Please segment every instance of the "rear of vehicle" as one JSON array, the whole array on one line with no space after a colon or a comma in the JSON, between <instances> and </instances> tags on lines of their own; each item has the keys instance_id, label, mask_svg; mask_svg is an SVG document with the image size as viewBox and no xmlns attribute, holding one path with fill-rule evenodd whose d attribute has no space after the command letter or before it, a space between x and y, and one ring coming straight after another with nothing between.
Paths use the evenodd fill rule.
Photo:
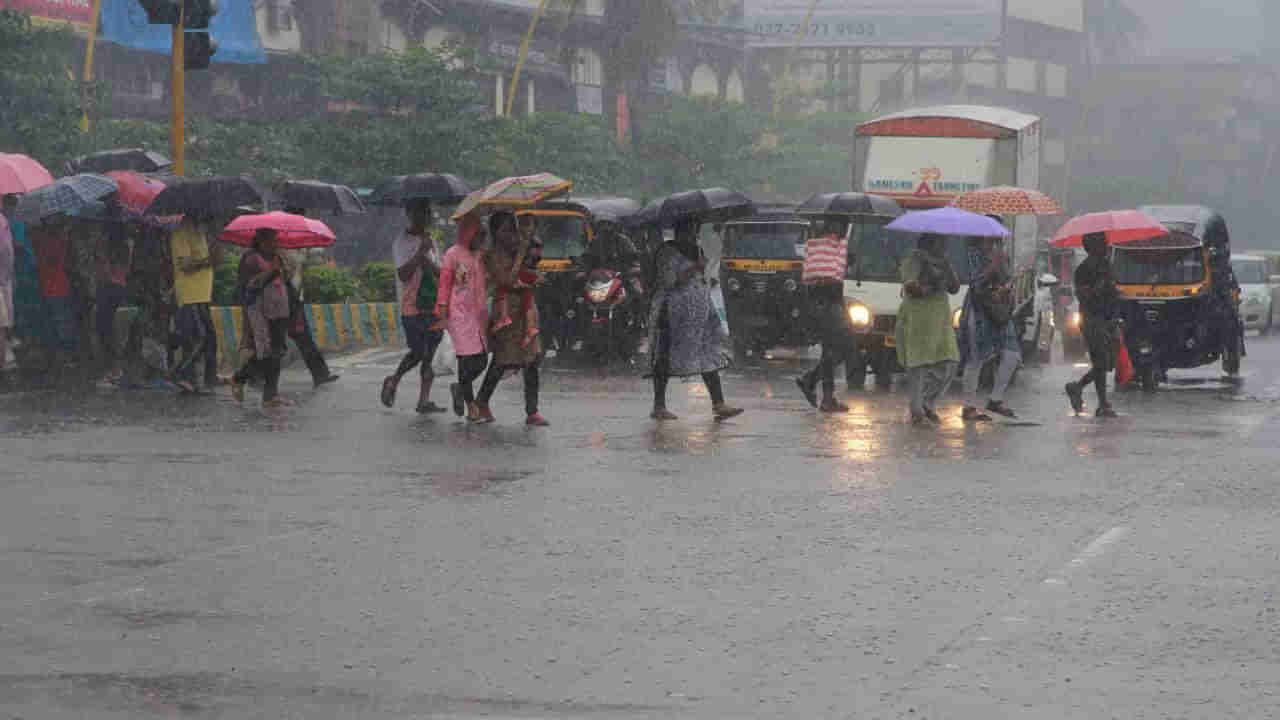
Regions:
<instances>
[{"instance_id":1,"label":"rear of vehicle","mask_svg":"<svg viewBox=\"0 0 1280 720\"><path fill-rule=\"evenodd\" d=\"M575 210L547 209L520 210L520 215L533 215L537 220L537 236L543 243L543 253L538 268L546 280L536 291L543 341L551 349L564 349L572 346L580 335L579 327L581 319L575 299L579 283L577 262L590 244L592 231L588 217L582 212Z\"/></svg>"},{"instance_id":2,"label":"rear of vehicle","mask_svg":"<svg viewBox=\"0 0 1280 720\"><path fill-rule=\"evenodd\" d=\"M762 214L723 225L723 245L720 267L720 279L724 297L727 320L736 358L741 360L752 354L761 354L772 348L806 346L812 343L811 316L806 305L806 294L801 283L804 245L808 238L809 222L791 213Z\"/></svg>"},{"instance_id":3,"label":"rear of vehicle","mask_svg":"<svg viewBox=\"0 0 1280 720\"><path fill-rule=\"evenodd\" d=\"M1273 307L1272 287L1269 281L1269 266L1266 257L1250 255L1233 255L1231 263L1235 278L1240 287L1241 297L1240 313L1246 330L1256 330L1265 335L1269 333L1272 325Z\"/></svg>"}]
</instances>

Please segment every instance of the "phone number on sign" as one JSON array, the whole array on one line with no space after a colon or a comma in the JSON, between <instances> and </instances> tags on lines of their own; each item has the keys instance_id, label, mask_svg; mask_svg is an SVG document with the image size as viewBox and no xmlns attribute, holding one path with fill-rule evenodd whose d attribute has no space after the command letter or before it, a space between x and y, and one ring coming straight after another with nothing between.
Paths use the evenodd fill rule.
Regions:
<instances>
[{"instance_id":1,"label":"phone number on sign","mask_svg":"<svg viewBox=\"0 0 1280 720\"><path fill-rule=\"evenodd\" d=\"M764 35L802 35L812 37L875 37L878 33L876 24L867 22L853 22L851 23L811 23L805 33L805 26L801 23L756 23L754 27L756 33Z\"/></svg>"}]
</instances>

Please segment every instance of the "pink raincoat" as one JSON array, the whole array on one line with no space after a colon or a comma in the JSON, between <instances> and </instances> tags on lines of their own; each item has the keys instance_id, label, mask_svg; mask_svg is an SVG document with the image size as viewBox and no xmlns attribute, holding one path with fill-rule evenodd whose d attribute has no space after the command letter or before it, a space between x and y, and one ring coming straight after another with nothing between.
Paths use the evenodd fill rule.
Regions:
<instances>
[{"instance_id":1,"label":"pink raincoat","mask_svg":"<svg viewBox=\"0 0 1280 720\"><path fill-rule=\"evenodd\" d=\"M481 229L480 220L471 213L461 219L457 242L444 254L438 294L441 303L436 312L446 318L446 326L458 357L481 354L487 351L486 333L489 323L487 283L483 265L483 252L472 249Z\"/></svg>"}]
</instances>

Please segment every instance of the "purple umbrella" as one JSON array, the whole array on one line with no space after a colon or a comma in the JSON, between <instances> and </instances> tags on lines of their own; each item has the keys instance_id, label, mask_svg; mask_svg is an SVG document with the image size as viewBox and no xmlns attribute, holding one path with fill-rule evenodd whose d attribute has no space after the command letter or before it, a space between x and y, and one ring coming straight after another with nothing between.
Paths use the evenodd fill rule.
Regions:
<instances>
[{"instance_id":1,"label":"purple umbrella","mask_svg":"<svg viewBox=\"0 0 1280 720\"><path fill-rule=\"evenodd\" d=\"M1012 234L1000 223L988 217L952 207L945 207L932 210L909 213L898 218L886 226L889 230L914 233L974 237L1008 237Z\"/></svg>"}]
</instances>

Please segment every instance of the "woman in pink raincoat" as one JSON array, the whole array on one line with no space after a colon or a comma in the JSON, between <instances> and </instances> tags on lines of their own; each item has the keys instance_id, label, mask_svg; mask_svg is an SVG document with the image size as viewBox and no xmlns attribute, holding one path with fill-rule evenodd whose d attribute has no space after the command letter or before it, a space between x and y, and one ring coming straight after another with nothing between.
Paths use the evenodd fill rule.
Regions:
<instances>
[{"instance_id":1,"label":"woman in pink raincoat","mask_svg":"<svg viewBox=\"0 0 1280 720\"><path fill-rule=\"evenodd\" d=\"M467 214L459 222L458 240L444 255L441 270L436 313L451 337L458 360L458 382L451 385L453 411L459 416L466 415L471 422L485 422L475 403L473 384L485 371L488 364L488 349L486 337L489 322L487 281L483 262L484 252L478 245L482 230L481 222L475 214Z\"/></svg>"}]
</instances>

